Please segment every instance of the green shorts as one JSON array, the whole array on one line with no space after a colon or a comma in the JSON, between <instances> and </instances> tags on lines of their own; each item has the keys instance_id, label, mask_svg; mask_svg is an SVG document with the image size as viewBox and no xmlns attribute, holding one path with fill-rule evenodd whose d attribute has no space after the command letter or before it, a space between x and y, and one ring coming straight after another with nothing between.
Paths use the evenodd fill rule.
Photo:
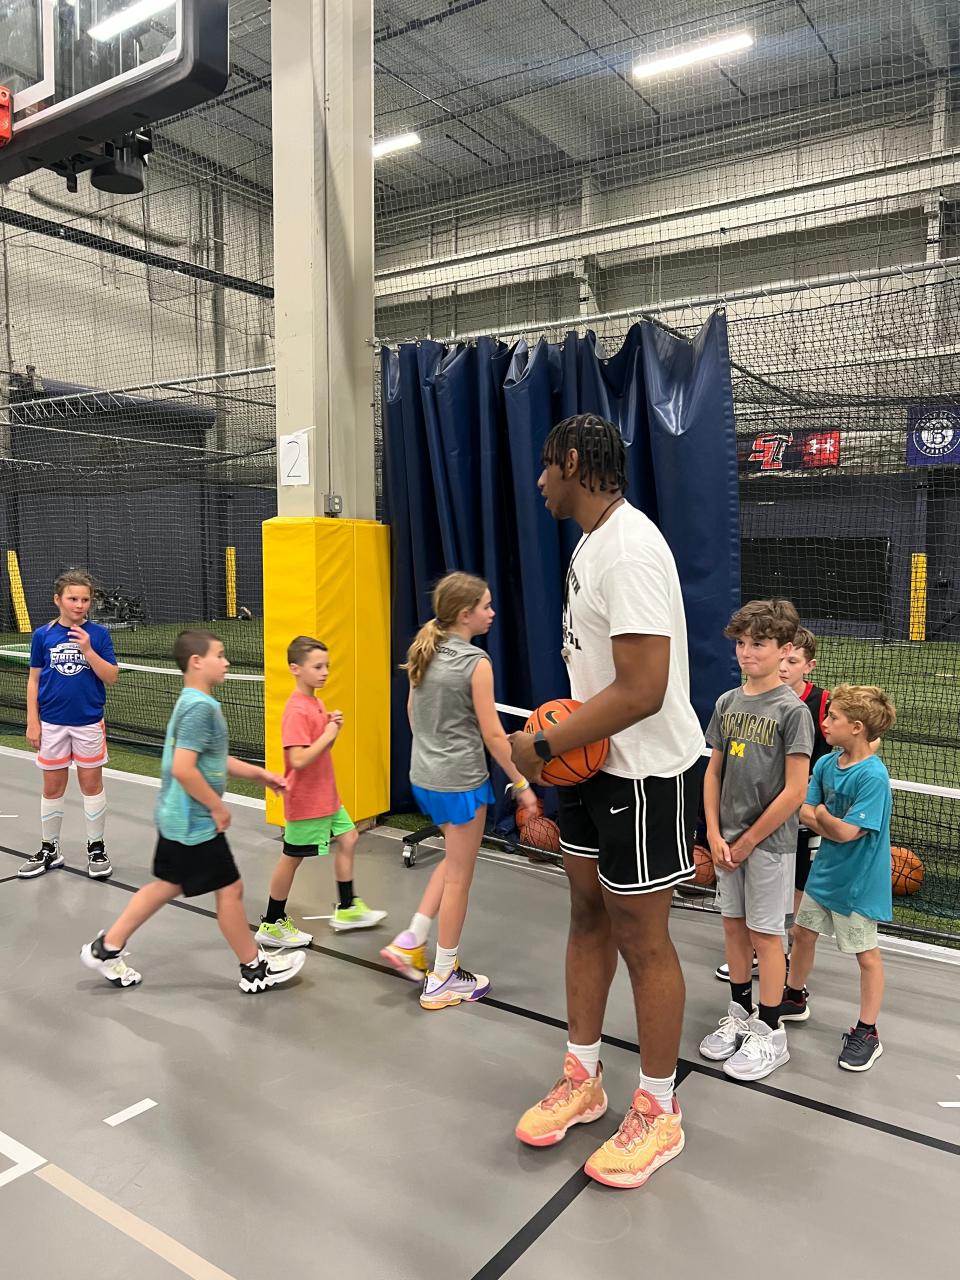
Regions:
<instances>
[{"instance_id":1,"label":"green shorts","mask_svg":"<svg viewBox=\"0 0 960 1280\"><path fill-rule=\"evenodd\" d=\"M291 822L285 826L284 835L283 852L289 856L298 858L328 855L331 841L356 828L345 807L341 807L337 813L328 816Z\"/></svg>"},{"instance_id":2,"label":"green shorts","mask_svg":"<svg viewBox=\"0 0 960 1280\"><path fill-rule=\"evenodd\" d=\"M860 954L878 947L878 923L857 913L842 915L823 906L805 893L796 915L796 924L820 935L835 937L838 950L845 954Z\"/></svg>"}]
</instances>

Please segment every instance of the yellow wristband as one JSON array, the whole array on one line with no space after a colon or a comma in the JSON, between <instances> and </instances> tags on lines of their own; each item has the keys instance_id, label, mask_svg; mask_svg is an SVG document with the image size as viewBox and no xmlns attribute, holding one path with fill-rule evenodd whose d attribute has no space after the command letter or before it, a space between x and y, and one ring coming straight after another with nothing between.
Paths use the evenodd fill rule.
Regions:
<instances>
[{"instance_id":1,"label":"yellow wristband","mask_svg":"<svg viewBox=\"0 0 960 1280\"><path fill-rule=\"evenodd\" d=\"M516 795L529 787L530 785L528 781L525 777L521 777L516 783L511 784L511 789Z\"/></svg>"}]
</instances>

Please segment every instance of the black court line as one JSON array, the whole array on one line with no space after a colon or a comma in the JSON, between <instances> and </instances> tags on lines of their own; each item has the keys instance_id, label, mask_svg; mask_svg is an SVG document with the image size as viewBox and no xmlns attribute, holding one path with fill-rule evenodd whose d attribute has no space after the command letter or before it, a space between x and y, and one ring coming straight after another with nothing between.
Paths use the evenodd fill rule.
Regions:
<instances>
[{"instance_id":1,"label":"black court line","mask_svg":"<svg viewBox=\"0 0 960 1280\"><path fill-rule=\"evenodd\" d=\"M471 1280L499 1280L532 1246L581 1193L590 1185L592 1180L580 1167L561 1187L517 1232L494 1256L475 1273Z\"/></svg>"},{"instance_id":2,"label":"black court line","mask_svg":"<svg viewBox=\"0 0 960 1280\"><path fill-rule=\"evenodd\" d=\"M720 1068L680 1058L677 1069L677 1088L691 1074L703 1075L735 1087L745 1088L809 1110L949 1154L960 1156L960 1144L902 1128L883 1121L760 1082L739 1082L731 1080ZM592 1182L581 1167L573 1173L559 1189L471 1279L476 1280L500 1280ZM392 967L312 942L308 949L322 955L385 975L399 981L406 981ZM508 1014L566 1031L567 1023L555 1017L488 996L482 1004ZM215 920L216 912L176 898L168 905ZM604 1034L601 1038L604 1043L639 1055L636 1042ZM139 887L110 878L98 882L128 893L136 893ZM90 879L82 868L64 867L65 872L85 880ZM24 852L0 845L0 852L25 859ZM250 923L251 932L258 927ZM0 880L17 879L13 876Z\"/></svg>"},{"instance_id":3,"label":"black court line","mask_svg":"<svg viewBox=\"0 0 960 1280\"><path fill-rule=\"evenodd\" d=\"M823 1114L913 1143L960 1157L960 1144L908 1129L825 1102L773 1086L764 1081L744 1082L732 1080L718 1067L694 1060L680 1059L678 1063L677 1080L678 1084L690 1074L702 1075L719 1081L728 1086L751 1090L816 1113ZM390 966L313 942L307 949L334 959L383 974L393 979L412 985ZM485 997L481 1005L564 1031L568 1030L566 1022L553 1016L491 997ZM169 906L216 920L216 912L175 898ZM636 1042L604 1034L601 1038L603 1043L639 1055L639 1047ZM110 878L92 882L134 894L140 886L130 885ZM86 881L91 880L82 868L64 867L59 869ZM22 859L27 856L24 852L0 845L0 852ZM250 923L251 932L259 926Z\"/></svg>"},{"instance_id":4,"label":"black court line","mask_svg":"<svg viewBox=\"0 0 960 1280\"><path fill-rule=\"evenodd\" d=\"M0 878L0 884L15 880L20 877L16 873L11 876Z\"/></svg>"}]
</instances>

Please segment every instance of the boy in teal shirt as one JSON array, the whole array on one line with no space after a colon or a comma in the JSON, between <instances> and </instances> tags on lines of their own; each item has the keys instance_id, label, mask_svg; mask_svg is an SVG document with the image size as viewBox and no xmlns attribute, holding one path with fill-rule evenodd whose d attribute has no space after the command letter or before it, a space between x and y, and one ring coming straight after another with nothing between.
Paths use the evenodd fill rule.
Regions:
<instances>
[{"instance_id":1,"label":"boy in teal shirt","mask_svg":"<svg viewBox=\"0 0 960 1280\"><path fill-rule=\"evenodd\" d=\"M182 631L175 642L174 657L184 676L184 686L167 727L156 816L159 833L153 868L155 880L137 891L115 924L81 949L81 961L119 989L139 984L141 975L125 963L123 949L132 933L172 899L214 892L220 929L236 955L240 966L240 989L249 993L265 990L292 979L304 963L303 953L271 957L260 951L252 938L243 905L243 885L224 833L232 818L223 798L228 774L254 781L280 792L284 786L283 778L229 756L227 724L211 689L224 681L229 664L221 640L206 630Z\"/></svg>"},{"instance_id":2,"label":"boy in teal shirt","mask_svg":"<svg viewBox=\"0 0 960 1280\"><path fill-rule=\"evenodd\" d=\"M897 713L888 695L879 687L842 684L833 692L822 732L834 751L818 760L810 781L806 803L801 807L801 822L822 837L797 915L789 978L781 1011L782 1020L805 1021L810 1013L804 988L813 966L818 935L833 936L841 953L856 954L860 969L860 1013L857 1025L846 1034L838 1065L848 1071L867 1071L883 1051L876 1025L884 988L884 976L876 922L892 919L890 822L892 802L887 768L871 751L871 744L894 725Z\"/></svg>"}]
</instances>

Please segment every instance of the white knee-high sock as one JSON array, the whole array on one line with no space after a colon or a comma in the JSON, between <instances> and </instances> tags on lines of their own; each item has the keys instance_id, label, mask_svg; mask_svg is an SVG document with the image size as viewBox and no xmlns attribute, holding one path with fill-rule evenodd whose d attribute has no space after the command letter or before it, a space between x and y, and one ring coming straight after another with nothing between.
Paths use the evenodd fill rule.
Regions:
<instances>
[{"instance_id":1,"label":"white knee-high sock","mask_svg":"<svg viewBox=\"0 0 960 1280\"><path fill-rule=\"evenodd\" d=\"M105 792L101 791L98 795L83 795L83 801L87 838L88 843L102 841L104 835L107 807Z\"/></svg>"},{"instance_id":2,"label":"white knee-high sock","mask_svg":"<svg viewBox=\"0 0 960 1280\"><path fill-rule=\"evenodd\" d=\"M63 797L56 799L41 797L41 820L42 842L50 842L59 839L64 815L64 802Z\"/></svg>"}]
</instances>

